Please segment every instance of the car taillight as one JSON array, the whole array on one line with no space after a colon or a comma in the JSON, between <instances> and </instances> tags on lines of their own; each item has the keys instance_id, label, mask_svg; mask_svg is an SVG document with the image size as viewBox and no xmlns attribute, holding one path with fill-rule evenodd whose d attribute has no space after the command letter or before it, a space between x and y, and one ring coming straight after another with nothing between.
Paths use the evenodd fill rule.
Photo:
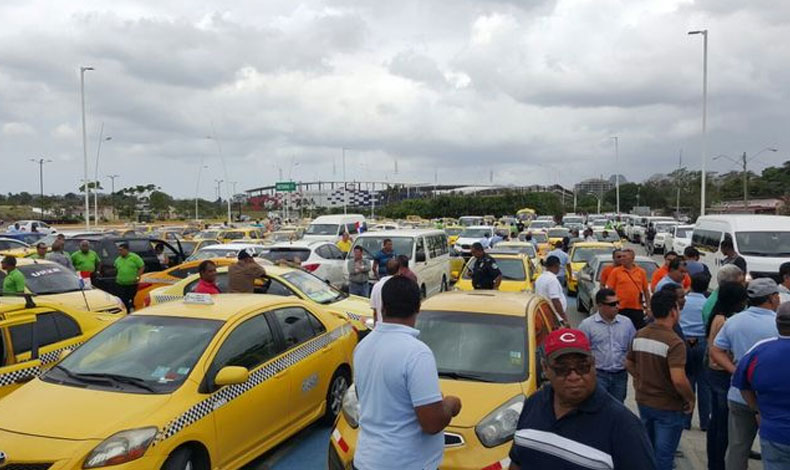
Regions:
<instances>
[{"instance_id":1,"label":"car taillight","mask_svg":"<svg viewBox=\"0 0 790 470\"><path fill-rule=\"evenodd\" d=\"M303 263L302 268L309 272L312 272L316 270L320 267L320 264L314 263L310 264L304 264Z\"/></svg>"},{"instance_id":2,"label":"car taillight","mask_svg":"<svg viewBox=\"0 0 790 470\"><path fill-rule=\"evenodd\" d=\"M146 295L143 301L144 306L146 307L150 306L151 300L150 294L146 294Z\"/></svg>"},{"instance_id":3,"label":"car taillight","mask_svg":"<svg viewBox=\"0 0 790 470\"><path fill-rule=\"evenodd\" d=\"M137 288L138 290L138 291L150 288L154 285L150 283L139 283Z\"/></svg>"}]
</instances>

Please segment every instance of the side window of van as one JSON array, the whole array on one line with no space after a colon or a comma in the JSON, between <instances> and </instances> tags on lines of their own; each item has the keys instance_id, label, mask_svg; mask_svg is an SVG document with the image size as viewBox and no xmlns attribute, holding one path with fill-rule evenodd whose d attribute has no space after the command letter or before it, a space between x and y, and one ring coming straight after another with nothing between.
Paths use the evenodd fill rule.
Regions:
<instances>
[{"instance_id":1,"label":"side window of van","mask_svg":"<svg viewBox=\"0 0 790 470\"><path fill-rule=\"evenodd\" d=\"M703 251L713 253L717 252L722 238L722 232L713 230L695 229L692 236L692 245Z\"/></svg>"},{"instance_id":2,"label":"side window of van","mask_svg":"<svg viewBox=\"0 0 790 470\"><path fill-rule=\"evenodd\" d=\"M426 251L424 239L423 237L417 237L416 241L416 245L415 258L419 258L421 253L425 257Z\"/></svg>"}]
</instances>

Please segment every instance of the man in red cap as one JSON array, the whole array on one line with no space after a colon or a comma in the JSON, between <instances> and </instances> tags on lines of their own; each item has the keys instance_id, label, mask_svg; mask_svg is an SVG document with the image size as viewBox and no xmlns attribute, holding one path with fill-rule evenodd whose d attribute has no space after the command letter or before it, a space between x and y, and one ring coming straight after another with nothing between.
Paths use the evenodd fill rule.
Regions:
<instances>
[{"instance_id":1,"label":"man in red cap","mask_svg":"<svg viewBox=\"0 0 790 470\"><path fill-rule=\"evenodd\" d=\"M511 462L510 470L519 470L529 468L571 470L597 468L655 470L654 455L646 432L640 420L596 383L595 363L588 338L580 330L564 328L552 332L543 343L545 357L542 361L542 380L549 382L524 402L510 454Z\"/></svg>"}]
</instances>

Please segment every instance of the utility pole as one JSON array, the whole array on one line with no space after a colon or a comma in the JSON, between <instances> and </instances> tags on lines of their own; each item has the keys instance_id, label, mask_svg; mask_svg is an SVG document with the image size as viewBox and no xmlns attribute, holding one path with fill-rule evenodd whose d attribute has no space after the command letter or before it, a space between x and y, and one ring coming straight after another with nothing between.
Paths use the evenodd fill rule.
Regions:
<instances>
[{"instance_id":1,"label":"utility pole","mask_svg":"<svg viewBox=\"0 0 790 470\"><path fill-rule=\"evenodd\" d=\"M678 183L676 201L676 218L679 218L680 212L679 207L680 209L680 193L681 189L680 184L680 179L678 178ZM679 172L678 177L682 169L682 155L683 151L684 150L680 149L679 154L679 163L678 170Z\"/></svg>"},{"instance_id":2,"label":"utility pole","mask_svg":"<svg viewBox=\"0 0 790 470\"><path fill-rule=\"evenodd\" d=\"M114 217L115 215L114 197L115 191L115 179L119 177L121 175L115 174L111 175L107 175L105 176L111 180L111 199L113 215Z\"/></svg>"},{"instance_id":3,"label":"utility pole","mask_svg":"<svg viewBox=\"0 0 790 470\"><path fill-rule=\"evenodd\" d=\"M94 196L94 223L98 226L99 217L98 210L98 198L99 180L98 173L99 159L101 150L102 142L112 140L111 136L105 137L103 136L104 122L102 122L101 125L98 143L97 148L97 152L95 170L94 177L95 183L95 187L93 188Z\"/></svg>"},{"instance_id":4,"label":"utility pole","mask_svg":"<svg viewBox=\"0 0 790 470\"><path fill-rule=\"evenodd\" d=\"M747 161L747 157L746 152L743 152L742 157L742 163L743 185L744 212L748 214L748 184Z\"/></svg>"},{"instance_id":5,"label":"utility pole","mask_svg":"<svg viewBox=\"0 0 790 470\"><path fill-rule=\"evenodd\" d=\"M43 165L53 161L50 159L39 158L39 159L32 158L29 160L39 165L40 181L40 205L41 215L42 221L44 218L44 200L43 177Z\"/></svg>"},{"instance_id":6,"label":"utility pole","mask_svg":"<svg viewBox=\"0 0 790 470\"><path fill-rule=\"evenodd\" d=\"M86 124L85 102L84 85L84 78L85 72L94 70L94 68L89 66L80 66L80 88L81 104L82 126L83 153L84 159L83 163L84 169L84 177L83 179L84 187L85 209L84 207L85 217L85 227L88 231L90 227L90 215L88 183L88 164L87 147Z\"/></svg>"},{"instance_id":7,"label":"utility pole","mask_svg":"<svg viewBox=\"0 0 790 470\"><path fill-rule=\"evenodd\" d=\"M618 216L620 213L620 195L619 172L619 136L613 136L612 138L614 141L615 148L616 170L615 176L616 178L616 210Z\"/></svg>"},{"instance_id":8,"label":"utility pole","mask_svg":"<svg viewBox=\"0 0 790 470\"><path fill-rule=\"evenodd\" d=\"M217 188L216 191L219 208L221 210L222 207L221 202L221 183L225 181L221 179L216 179L213 181L217 184Z\"/></svg>"},{"instance_id":9,"label":"utility pole","mask_svg":"<svg viewBox=\"0 0 790 470\"><path fill-rule=\"evenodd\" d=\"M348 191L347 188L346 160L345 155L346 149L344 146L342 149L342 168L343 172L344 194L343 206L344 210L344 215L347 214L348 197L347 196Z\"/></svg>"},{"instance_id":10,"label":"utility pole","mask_svg":"<svg viewBox=\"0 0 790 470\"><path fill-rule=\"evenodd\" d=\"M702 119L702 153L701 176L701 200L700 215L705 215L706 199L706 173L707 151L707 75L708 53L708 29L687 32L690 35L703 35L703 96Z\"/></svg>"}]
</instances>

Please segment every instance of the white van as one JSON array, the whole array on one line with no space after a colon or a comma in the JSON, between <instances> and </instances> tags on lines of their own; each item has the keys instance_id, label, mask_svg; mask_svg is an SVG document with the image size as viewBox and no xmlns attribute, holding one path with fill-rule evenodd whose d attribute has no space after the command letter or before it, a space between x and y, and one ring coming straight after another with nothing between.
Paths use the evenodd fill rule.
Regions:
<instances>
[{"instance_id":1,"label":"white van","mask_svg":"<svg viewBox=\"0 0 790 470\"><path fill-rule=\"evenodd\" d=\"M333 215L319 216L311 222L305 231L302 239L309 241L322 240L337 241L342 233L346 231L354 238L359 232L358 226L365 224L365 216L358 214L347 214L345 215Z\"/></svg>"},{"instance_id":2,"label":"white van","mask_svg":"<svg viewBox=\"0 0 790 470\"><path fill-rule=\"evenodd\" d=\"M393 241L393 250L396 255L405 255L409 257L409 268L416 274L423 297L428 297L434 294L448 290L450 277L449 248L447 236L443 230L431 229L416 229L412 230L395 230L384 232L369 232L361 234L356 238L351 251L357 246L362 246L365 258L372 260L381 249L386 238Z\"/></svg>"},{"instance_id":3,"label":"white van","mask_svg":"<svg viewBox=\"0 0 790 470\"><path fill-rule=\"evenodd\" d=\"M702 216L697 219L692 236L692 245L702 253L700 260L708 266L713 276L712 284L716 284L716 275L724 257L720 249L721 241L728 239L732 240L736 252L745 259L749 278L772 277L778 281L779 265L790 260L790 217L766 215L745 215L722 215Z\"/></svg>"}]
</instances>

